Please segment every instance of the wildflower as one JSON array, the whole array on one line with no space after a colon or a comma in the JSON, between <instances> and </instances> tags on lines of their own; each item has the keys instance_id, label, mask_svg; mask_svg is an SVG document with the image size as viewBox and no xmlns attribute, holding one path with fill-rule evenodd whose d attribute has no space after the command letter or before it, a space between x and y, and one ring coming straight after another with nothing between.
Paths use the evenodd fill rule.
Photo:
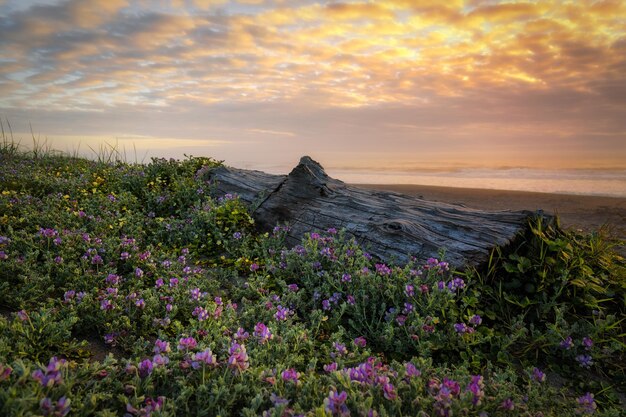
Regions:
<instances>
[{"instance_id":1,"label":"wildflower","mask_svg":"<svg viewBox=\"0 0 626 417\"><path fill-rule=\"evenodd\" d=\"M54 262L57 264L61 264L65 261L64 260L61 256L57 256L54 258Z\"/></svg>"},{"instance_id":2,"label":"wildflower","mask_svg":"<svg viewBox=\"0 0 626 417\"><path fill-rule=\"evenodd\" d=\"M175 287L179 284L179 280L176 278L170 278L169 283L169 287L171 288Z\"/></svg>"},{"instance_id":3,"label":"wildflower","mask_svg":"<svg viewBox=\"0 0 626 417\"><path fill-rule=\"evenodd\" d=\"M105 280L105 282L109 285L116 285L120 283L120 276L110 273Z\"/></svg>"},{"instance_id":4,"label":"wildflower","mask_svg":"<svg viewBox=\"0 0 626 417\"><path fill-rule=\"evenodd\" d=\"M242 233L240 232L236 232L233 234L233 238L237 240L241 239L242 237Z\"/></svg>"},{"instance_id":5,"label":"wildflower","mask_svg":"<svg viewBox=\"0 0 626 417\"><path fill-rule=\"evenodd\" d=\"M137 267L135 270L135 275L138 279L139 278L143 277L144 273L144 272L141 268Z\"/></svg>"},{"instance_id":6,"label":"wildflower","mask_svg":"<svg viewBox=\"0 0 626 417\"><path fill-rule=\"evenodd\" d=\"M535 367L536 368L533 368L532 376L533 374L533 379L538 382L544 382L546 378L546 376L544 372L543 372L539 369Z\"/></svg>"},{"instance_id":7,"label":"wildflower","mask_svg":"<svg viewBox=\"0 0 626 417\"><path fill-rule=\"evenodd\" d=\"M142 298L135 301L135 306L138 308L143 310L145 307L145 302L143 298Z\"/></svg>"},{"instance_id":8,"label":"wildflower","mask_svg":"<svg viewBox=\"0 0 626 417\"><path fill-rule=\"evenodd\" d=\"M233 336L235 340L242 341L244 341L248 339L249 337L249 333L244 330L243 328L239 327L237 331L234 336Z\"/></svg>"},{"instance_id":9,"label":"wildflower","mask_svg":"<svg viewBox=\"0 0 626 417\"><path fill-rule=\"evenodd\" d=\"M354 339L354 344L359 347L363 348L366 347L367 343L367 342L365 338L366 337L360 336Z\"/></svg>"},{"instance_id":10,"label":"wildflower","mask_svg":"<svg viewBox=\"0 0 626 417\"><path fill-rule=\"evenodd\" d=\"M120 256L120 260L126 260L130 258L130 254L128 252L124 251L125 252L121 252Z\"/></svg>"},{"instance_id":11,"label":"wildflower","mask_svg":"<svg viewBox=\"0 0 626 417\"><path fill-rule=\"evenodd\" d=\"M246 370L249 366L248 360L248 356L246 350L245 345L233 342L229 350L228 367L232 369L234 372L238 372L240 373Z\"/></svg>"},{"instance_id":12,"label":"wildflower","mask_svg":"<svg viewBox=\"0 0 626 417\"><path fill-rule=\"evenodd\" d=\"M597 408L597 404L595 403L594 396L592 393L587 392L586 394L582 396L577 398L577 402L579 406L577 412L580 414L593 414Z\"/></svg>"},{"instance_id":13,"label":"wildflower","mask_svg":"<svg viewBox=\"0 0 626 417\"><path fill-rule=\"evenodd\" d=\"M572 348L573 346L573 341L571 336L567 336L560 344L560 347L566 350L568 350Z\"/></svg>"},{"instance_id":14,"label":"wildflower","mask_svg":"<svg viewBox=\"0 0 626 417\"><path fill-rule=\"evenodd\" d=\"M510 399L512 398L507 398L501 403L500 408L504 409L505 410L511 411L515 409L514 402Z\"/></svg>"},{"instance_id":15,"label":"wildflower","mask_svg":"<svg viewBox=\"0 0 626 417\"><path fill-rule=\"evenodd\" d=\"M210 349L208 348L203 351L198 352L193 355L193 359L192 366L194 369L198 369L202 365L208 365L212 367L217 367L217 360Z\"/></svg>"},{"instance_id":16,"label":"wildflower","mask_svg":"<svg viewBox=\"0 0 626 417\"><path fill-rule=\"evenodd\" d=\"M0 363L0 382L7 380L10 376L13 370L12 369L10 366L5 366L4 364Z\"/></svg>"},{"instance_id":17,"label":"wildflower","mask_svg":"<svg viewBox=\"0 0 626 417\"><path fill-rule=\"evenodd\" d=\"M190 292L190 300L193 301L199 301L202 296L201 290L198 288L194 288L189 290Z\"/></svg>"},{"instance_id":18,"label":"wildflower","mask_svg":"<svg viewBox=\"0 0 626 417\"><path fill-rule=\"evenodd\" d=\"M69 290L64 293L64 301L65 303L69 303L75 296L75 291L73 290Z\"/></svg>"},{"instance_id":19,"label":"wildflower","mask_svg":"<svg viewBox=\"0 0 626 417\"><path fill-rule=\"evenodd\" d=\"M404 326L405 323L407 318L406 316L401 314L396 317L396 321L399 326Z\"/></svg>"},{"instance_id":20,"label":"wildflower","mask_svg":"<svg viewBox=\"0 0 626 417\"><path fill-rule=\"evenodd\" d=\"M468 328L465 323L458 323L454 324L454 326L455 331L459 334L463 334L467 332L468 330Z\"/></svg>"},{"instance_id":21,"label":"wildflower","mask_svg":"<svg viewBox=\"0 0 626 417\"><path fill-rule=\"evenodd\" d=\"M101 302L101 307L100 305L101 310L109 311L113 310L115 306L114 305L111 300L105 299L104 298Z\"/></svg>"},{"instance_id":22,"label":"wildflower","mask_svg":"<svg viewBox=\"0 0 626 417\"><path fill-rule=\"evenodd\" d=\"M138 368L139 375L142 379L148 376L152 373L153 369L153 364L151 360L149 359L145 359L139 363Z\"/></svg>"},{"instance_id":23,"label":"wildflower","mask_svg":"<svg viewBox=\"0 0 626 417\"><path fill-rule=\"evenodd\" d=\"M406 373L407 377L411 378L414 377L418 377L422 374L421 373L415 366L415 365L408 361L405 365Z\"/></svg>"},{"instance_id":24,"label":"wildflower","mask_svg":"<svg viewBox=\"0 0 626 417\"><path fill-rule=\"evenodd\" d=\"M277 320L282 321L287 320L288 316L294 313L293 312L293 311L288 308L283 307L280 305L277 306L277 311L274 316Z\"/></svg>"},{"instance_id":25,"label":"wildflower","mask_svg":"<svg viewBox=\"0 0 626 417\"><path fill-rule=\"evenodd\" d=\"M325 311L327 311L331 309L330 302L328 299L326 299L322 301L322 309Z\"/></svg>"},{"instance_id":26,"label":"wildflower","mask_svg":"<svg viewBox=\"0 0 626 417\"><path fill-rule=\"evenodd\" d=\"M270 396L270 401L275 405L273 406L288 405L290 401L286 399L276 395L277 394L273 393Z\"/></svg>"},{"instance_id":27,"label":"wildflower","mask_svg":"<svg viewBox=\"0 0 626 417\"><path fill-rule=\"evenodd\" d=\"M472 377L471 381L466 390L473 394L472 402L474 406L480 405L485 395L484 388L484 381L482 375L476 375Z\"/></svg>"},{"instance_id":28,"label":"wildflower","mask_svg":"<svg viewBox=\"0 0 626 417\"><path fill-rule=\"evenodd\" d=\"M334 352L331 352L331 357L336 358L334 357L339 357L347 354L348 352L346 348L345 344L343 344L338 342L334 342L333 344Z\"/></svg>"},{"instance_id":29,"label":"wildflower","mask_svg":"<svg viewBox=\"0 0 626 417\"><path fill-rule=\"evenodd\" d=\"M329 412L334 416L347 416L351 413L345 404L347 398L347 393L344 391L338 394L336 390L331 390L327 398L325 398L324 403L325 409Z\"/></svg>"},{"instance_id":30,"label":"wildflower","mask_svg":"<svg viewBox=\"0 0 626 417\"><path fill-rule=\"evenodd\" d=\"M454 292L459 289L463 289L465 287L465 283L464 280L458 277L456 277L451 281L450 281L448 285L448 289L453 292Z\"/></svg>"},{"instance_id":31,"label":"wildflower","mask_svg":"<svg viewBox=\"0 0 626 417\"><path fill-rule=\"evenodd\" d=\"M166 366L169 362L169 358L160 354L155 354L152 360L153 365L157 366L155 367Z\"/></svg>"},{"instance_id":32,"label":"wildflower","mask_svg":"<svg viewBox=\"0 0 626 417\"><path fill-rule=\"evenodd\" d=\"M391 401L397 398L397 394L393 385L387 381L387 382L381 384L383 392L383 394L386 399Z\"/></svg>"},{"instance_id":33,"label":"wildflower","mask_svg":"<svg viewBox=\"0 0 626 417\"><path fill-rule=\"evenodd\" d=\"M173 305L171 303L167 303L166 306L166 310L167 312L171 312L173 308Z\"/></svg>"},{"instance_id":34,"label":"wildflower","mask_svg":"<svg viewBox=\"0 0 626 417\"><path fill-rule=\"evenodd\" d=\"M127 413L126 416L135 416L150 417L154 411L159 411L162 409L165 397L160 396L155 400L149 397L144 401L144 406L140 409L135 408L129 403L127 403L126 408Z\"/></svg>"},{"instance_id":35,"label":"wildflower","mask_svg":"<svg viewBox=\"0 0 626 417\"><path fill-rule=\"evenodd\" d=\"M153 350L155 354L166 353L171 351L171 350L169 342L160 340L161 339L157 339L155 342L155 346Z\"/></svg>"},{"instance_id":36,"label":"wildflower","mask_svg":"<svg viewBox=\"0 0 626 417\"><path fill-rule=\"evenodd\" d=\"M329 373L332 372L336 371L338 366L336 362L334 362L323 366L324 371Z\"/></svg>"},{"instance_id":37,"label":"wildflower","mask_svg":"<svg viewBox=\"0 0 626 417\"><path fill-rule=\"evenodd\" d=\"M413 304L409 303L404 303L403 313L408 315L409 314L414 310L414 308Z\"/></svg>"},{"instance_id":38,"label":"wildflower","mask_svg":"<svg viewBox=\"0 0 626 417\"><path fill-rule=\"evenodd\" d=\"M482 323L482 319L480 315L474 315L469 319L469 323L475 326L477 326L481 324Z\"/></svg>"},{"instance_id":39,"label":"wildflower","mask_svg":"<svg viewBox=\"0 0 626 417\"><path fill-rule=\"evenodd\" d=\"M40 408L44 416L48 416L61 417L66 416L69 412L71 407L70 406L71 401L67 397L63 396L55 403L48 397L43 398L40 402Z\"/></svg>"},{"instance_id":40,"label":"wildflower","mask_svg":"<svg viewBox=\"0 0 626 417\"><path fill-rule=\"evenodd\" d=\"M250 267L250 271L254 272L258 270L259 269L259 265L255 263L252 263Z\"/></svg>"},{"instance_id":41,"label":"wildflower","mask_svg":"<svg viewBox=\"0 0 626 417\"><path fill-rule=\"evenodd\" d=\"M576 359L582 367L586 368L590 368L593 363L593 359L592 359L591 355L581 355L583 354L576 356L575 360Z\"/></svg>"},{"instance_id":42,"label":"wildflower","mask_svg":"<svg viewBox=\"0 0 626 417\"><path fill-rule=\"evenodd\" d=\"M298 382L299 373L296 372L294 368L289 368L281 373L281 378L282 376L283 381L287 382L290 381L297 384Z\"/></svg>"},{"instance_id":43,"label":"wildflower","mask_svg":"<svg viewBox=\"0 0 626 417\"><path fill-rule=\"evenodd\" d=\"M387 265L383 264L377 264L379 263L375 264L376 272L381 275L386 276L390 275L392 272L392 271Z\"/></svg>"},{"instance_id":44,"label":"wildflower","mask_svg":"<svg viewBox=\"0 0 626 417\"><path fill-rule=\"evenodd\" d=\"M62 384L62 380L61 369L66 363L65 359L58 360L57 357L52 357L49 361L49 363L45 369L39 369L35 371L31 374L32 378L40 383L44 387L51 387L58 383L58 385Z\"/></svg>"},{"instance_id":45,"label":"wildflower","mask_svg":"<svg viewBox=\"0 0 626 417\"><path fill-rule=\"evenodd\" d=\"M593 346L593 340L589 337L584 337L582 340L582 345L584 346L585 350L591 350L591 349Z\"/></svg>"},{"instance_id":46,"label":"wildflower","mask_svg":"<svg viewBox=\"0 0 626 417\"><path fill-rule=\"evenodd\" d=\"M192 337L188 337L186 338L181 338L177 347L178 351L184 351L194 349L197 345L197 341Z\"/></svg>"},{"instance_id":47,"label":"wildflower","mask_svg":"<svg viewBox=\"0 0 626 417\"><path fill-rule=\"evenodd\" d=\"M406 285L405 286L405 294L408 296L406 297L410 297L414 296L414 287L412 284L408 284Z\"/></svg>"},{"instance_id":48,"label":"wildflower","mask_svg":"<svg viewBox=\"0 0 626 417\"><path fill-rule=\"evenodd\" d=\"M260 322L258 322L255 326L253 335L258 338L258 339L259 344L264 344L268 341L273 338L273 335L270 330L266 326L266 325Z\"/></svg>"},{"instance_id":49,"label":"wildflower","mask_svg":"<svg viewBox=\"0 0 626 417\"><path fill-rule=\"evenodd\" d=\"M161 278L160 278L155 281L155 288L161 288L164 284L164 280Z\"/></svg>"},{"instance_id":50,"label":"wildflower","mask_svg":"<svg viewBox=\"0 0 626 417\"><path fill-rule=\"evenodd\" d=\"M103 259L99 254L95 254L92 258L91 260L91 264L95 265L99 265L103 264Z\"/></svg>"}]
</instances>

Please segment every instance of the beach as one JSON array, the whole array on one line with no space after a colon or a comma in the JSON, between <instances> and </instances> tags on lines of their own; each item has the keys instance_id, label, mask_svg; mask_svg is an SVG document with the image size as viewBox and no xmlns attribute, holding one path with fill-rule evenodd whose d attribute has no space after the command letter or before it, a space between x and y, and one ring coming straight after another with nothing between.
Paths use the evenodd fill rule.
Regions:
<instances>
[{"instance_id":1,"label":"beach","mask_svg":"<svg viewBox=\"0 0 626 417\"><path fill-rule=\"evenodd\" d=\"M358 187L376 190L392 191L429 200L463 205L469 207L488 211L517 210L542 210L548 214L558 214L562 228L580 230L587 232L596 230L605 225L609 227L611 235L626 241L626 198L581 195L555 194L532 192L461 188L415 185L406 184L396 185L366 184L352 184Z\"/></svg>"}]
</instances>

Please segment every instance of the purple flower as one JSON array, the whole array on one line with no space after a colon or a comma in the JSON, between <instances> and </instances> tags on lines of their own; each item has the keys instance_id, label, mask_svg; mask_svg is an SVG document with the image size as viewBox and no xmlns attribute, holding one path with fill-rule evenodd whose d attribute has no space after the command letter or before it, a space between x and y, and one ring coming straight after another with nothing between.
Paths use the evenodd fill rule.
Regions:
<instances>
[{"instance_id":1,"label":"purple flower","mask_svg":"<svg viewBox=\"0 0 626 417\"><path fill-rule=\"evenodd\" d=\"M139 278L143 277L144 273L144 272L141 268L137 267L135 270L135 276Z\"/></svg>"},{"instance_id":2,"label":"purple flower","mask_svg":"<svg viewBox=\"0 0 626 417\"><path fill-rule=\"evenodd\" d=\"M581 355L583 354L576 356L575 360L576 359L582 367L586 368L590 368L593 363L593 359L592 359L591 355Z\"/></svg>"},{"instance_id":3,"label":"purple flower","mask_svg":"<svg viewBox=\"0 0 626 417\"><path fill-rule=\"evenodd\" d=\"M186 338L181 338L177 347L178 351L185 351L194 349L197 345L197 341L192 337L188 337Z\"/></svg>"},{"instance_id":4,"label":"purple flower","mask_svg":"<svg viewBox=\"0 0 626 417\"><path fill-rule=\"evenodd\" d=\"M514 410L515 406L514 407L514 402L509 398L507 398L501 403L500 408L510 411Z\"/></svg>"},{"instance_id":5,"label":"purple flower","mask_svg":"<svg viewBox=\"0 0 626 417\"><path fill-rule=\"evenodd\" d=\"M381 275L386 276L391 275L392 271L387 265L383 264L377 264L379 263L375 264L376 272Z\"/></svg>"},{"instance_id":6,"label":"purple flower","mask_svg":"<svg viewBox=\"0 0 626 417\"><path fill-rule=\"evenodd\" d=\"M346 348L345 344L343 344L338 342L334 342L333 344L334 352L331 352L331 357L334 357L332 358L343 356L347 354L348 352Z\"/></svg>"},{"instance_id":7,"label":"purple flower","mask_svg":"<svg viewBox=\"0 0 626 417\"><path fill-rule=\"evenodd\" d=\"M135 301L135 306L138 308L143 310L145 307L145 302L143 298L142 298Z\"/></svg>"},{"instance_id":8,"label":"purple flower","mask_svg":"<svg viewBox=\"0 0 626 417\"><path fill-rule=\"evenodd\" d=\"M148 376L152 373L153 369L153 364L151 360L149 359L145 359L139 363L138 368L139 375L142 379Z\"/></svg>"},{"instance_id":9,"label":"purple flower","mask_svg":"<svg viewBox=\"0 0 626 417\"><path fill-rule=\"evenodd\" d=\"M211 367L217 367L217 360L210 349L208 348L203 351L195 353L193 357L194 362L192 362L192 366L195 370L201 366L199 365L207 365Z\"/></svg>"},{"instance_id":10,"label":"purple flower","mask_svg":"<svg viewBox=\"0 0 626 417\"><path fill-rule=\"evenodd\" d=\"M467 332L468 330L468 328L465 323L458 323L454 324L454 326L455 331L459 334L463 334Z\"/></svg>"},{"instance_id":11,"label":"purple flower","mask_svg":"<svg viewBox=\"0 0 626 417\"><path fill-rule=\"evenodd\" d=\"M469 323L475 326L477 326L481 324L482 323L482 319L480 315L474 315L470 318Z\"/></svg>"},{"instance_id":12,"label":"purple flower","mask_svg":"<svg viewBox=\"0 0 626 417\"><path fill-rule=\"evenodd\" d=\"M397 394L394 387L391 383L387 382L382 384L382 388L384 397L388 400L393 400L397 398Z\"/></svg>"},{"instance_id":13,"label":"purple flower","mask_svg":"<svg viewBox=\"0 0 626 417\"><path fill-rule=\"evenodd\" d=\"M410 297L414 296L414 287L412 284L408 284L406 285L405 286L405 294L408 296L406 297Z\"/></svg>"},{"instance_id":14,"label":"purple flower","mask_svg":"<svg viewBox=\"0 0 626 417\"><path fill-rule=\"evenodd\" d=\"M245 346L236 342L233 342L229 350L228 367L238 374L246 370L249 366L248 357Z\"/></svg>"},{"instance_id":15,"label":"purple flower","mask_svg":"<svg viewBox=\"0 0 626 417\"><path fill-rule=\"evenodd\" d=\"M406 373L407 377L411 378L414 377L418 377L422 374L421 373L415 366L415 365L408 361L405 365Z\"/></svg>"},{"instance_id":16,"label":"purple flower","mask_svg":"<svg viewBox=\"0 0 626 417\"><path fill-rule=\"evenodd\" d=\"M118 275L114 274L109 274L105 280L105 282L109 285L116 285L120 283L120 278Z\"/></svg>"},{"instance_id":17,"label":"purple flower","mask_svg":"<svg viewBox=\"0 0 626 417\"><path fill-rule=\"evenodd\" d=\"M121 252L120 256L120 260L125 260L129 259L130 255L128 252L124 251L125 252Z\"/></svg>"},{"instance_id":18,"label":"purple flower","mask_svg":"<svg viewBox=\"0 0 626 417\"><path fill-rule=\"evenodd\" d=\"M54 262L57 264L62 264L64 260L61 256L57 256L54 258Z\"/></svg>"},{"instance_id":19,"label":"purple flower","mask_svg":"<svg viewBox=\"0 0 626 417\"><path fill-rule=\"evenodd\" d=\"M472 404L476 406L481 404L481 402L485 395L484 388L484 381L481 375L472 376L471 381L466 390L466 391L471 392L473 396L472 400Z\"/></svg>"},{"instance_id":20,"label":"purple flower","mask_svg":"<svg viewBox=\"0 0 626 417\"><path fill-rule=\"evenodd\" d=\"M40 402L40 408L44 416L65 417L69 412L71 407L70 406L71 401L67 397L63 396L55 403L48 397L43 398Z\"/></svg>"},{"instance_id":21,"label":"purple flower","mask_svg":"<svg viewBox=\"0 0 626 417\"><path fill-rule=\"evenodd\" d=\"M407 303L405 302L404 304L403 313L408 315L409 314L414 311L414 307L412 303Z\"/></svg>"},{"instance_id":22,"label":"purple flower","mask_svg":"<svg viewBox=\"0 0 626 417\"><path fill-rule=\"evenodd\" d=\"M355 303L355 299L352 295L348 295L347 298L347 303L350 305L354 305Z\"/></svg>"},{"instance_id":23,"label":"purple flower","mask_svg":"<svg viewBox=\"0 0 626 417\"><path fill-rule=\"evenodd\" d=\"M64 302L69 303L75 296L75 291L73 290L69 290L64 293Z\"/></svg>"},{"instance_id":24,"label":"purple flower","mask_svg":"<svg viewBox=\"0 0 626 417\"><path fill-rule=\"evenodd\" d=\"M274 316L278 321L282 321L287 320L288 316L294 313L288 308L282 307L281 305L277 305L277 310Z\"/></svg>"},{"instance_id":25,"label":"purple flower","mask_svg":"<svg viewBox=\"0 0 626 417\"><path fill-rule=\"evenodd\" d=\"M298 285L296 284L289 284L288 287L289 291L293 292L297 292L299 289Z\"/></svg>"},{"instance_id":26,"label":"purple flower","mask_svg":"<svg viewBox=\"0 0 626 417\"><path fill-rule=\"evenodd\" d=\"M257 271L259 269L259 265L255 263L253 263L252 265L251 263L250 270L253 272Z\"/></svg>"},{"instance_id":27,"label":"purple flower","mask_svg":"<svg viewBox=\"0 0 626 417\"><path fill-rule=\"evenodd\" d=\"M115 306L114 305L111 300L105 299L103 299L100 306L101 310L109 311L113 310Z\"/></svg>"},{"instance_id":28,"label":"purple flower","mask_svg":"<svg viewBox=\"0 0 626 417\"><path fill-rule=\"evenodd\" d=\"M584 346L585 350L591 350L591 349L593 346L593 340L589 337L584 337L582 340L582 345Z\"/></svg>"},{"instance_id":29,"label":"purple flower","mask_svg":"<svg viewBox=\"0 0 626 417\"><path fill-rule=\"evenodd\" d=\"M7 380L8 380L13 370L12 369L10 366L5 366L4 364L0 363L0 382Z\"/></svg>"},{"instance_id":30,"label":"purple flower","mask_svg":"<svg viewBox=\"0 0 626 417\"><path fill-rule=\"evenodd\" d=\"M52 357L49 361L49 363L45 369L39 369L35 371L31 374L32 378L40 383L44 387L51 387L56 384L58 385L62 384L62 380L61 369L67 362L63 359L58 360L57 357Z\"/></svg>"},{"instance_id":31,"label":"purple flower","mask_svg":"<svg viewBox=\"0 0 626 417\"><path fill-rule=\"evenodd\" d=\"M281 373L281 378L282 376L283 381L287 382L290 381L297 384L299 375L295 370L294 368L289 368Z\"/></svg>"},{"instance_id":32,"label":"purple flower","mask_svg":"<svg viewBox=\"0 0 626 417\"><path fill-rule=\"evenodd\" d=\"M155 342L155 346L153 350L155 354L171 352L171 350L169 342L160 340L161 339L157 339Z\"/></svg>"},{"instance_id":33,"label":"purple flower","mask_svg":"<svg viewBox=\"0 0 626 417\"><path fill-rule=\"evenodd\" d=\"M351 275L346 273L342 275L341 282L347 283L351 282Z\"/></svg>"},{"instance_id":34,"label":"purple flower","mask_svg":"<svg viewBox=\"0 0 626 417\"><path fill-rule=\"evenodd\" d=\"M240 327L239 327L237 331L233 337L236 340L240 341L244 341L248 339L249 337L249 333L245 331L246 330Z\"/></svg>"},{"instance_id":35,"label":"purple flower","mask_svg":"<svg viewBox=\"0 0 626 417\"><path fill-rule=\"evenodd\" d=\"M396 322L397 322L399 326L404 326L405 323L407 318L405 315L404 315L401 314L396 317Z\"/></svg>"},{"instance_id":36,"label":"purple flower","mask_svg":"<svg viewBox=\"0 0 626 417\"><path fill-rule=\"evenodd\" d=\"M242 233L240 232L236 232L233 234L233 238L237 240L241 239L242 237Z\"/></svg>"},{"instance_id":37,"label":"purple flower","mask_svg":"<svg viewBox=\"0 0 626 417\"><path fill-rule=\"evenodd\" d=\"M159 367L166 366L169 362L169 358L160 354L155 354L152 360L154 366Z\"/></svg>"},{"instance_id":38,"label":"purple flower","mask_svg":"<svg viewBox=\"0 0 626 417\"><path fill-rule=\"evenodd\" d=\"M329 373L332 372L336 371L338 366L336 362L334 362L323 366L324 371Z\"/></svg>"},{"instance_id":39,"label":"purple flower","mask_svg":"<svg viewBox=\"0 0 626 417\"><path fill-rule=\"evenodd\" d=\"M560 347L566 350L568 350L572 348L573 346L573 341L571 336L567 336L560 344Z\"/></svg>"},{"instance_id":40,"label":"purple flower","mask_svg":"<svg viewBox=\"0 0 626 417\"><path fill-rule=\"evenodd\" d=\"M354 344L359 347L363 348L366 347L367 343L366 338L362 336L360 336L354 339Z\"/></svg>"},{"instance_id":41,"label":"purple flower","mask_svg":"<svg viewBox=\"0 0 626 417\"><path fill-rule=\"evenodd\" d=\"M290 401L286 399L276 395L277 394L273 393L270 396L270 401L275 405L273 406L288 405Z\"/></svg>"},{"instance_id":42,"label":"purple flower","mask_svg":"<svg viewBox=\"0 0 626 417\"><path fill-rule=\"evenodd\" d=\"M577 402L579 406L578 413L585 414L593 414L597 408L596 402L595 404L594 395L588 392L582 396L577 398Z\"/></svg>"},{"instance_id":43,"label":"purple flower","mask_svg":"<svg viewBox=\"0 0 626 417\"><path fill-rule=\"evenodd\" d=\"M324 401L325 409L329 412L334 416L349 416L350 412L345 403L347 399L347 393L344 391L338 394L336 390L330 390L328 397Z\"/></svg>"},{"instance_id":44,"label":"purple flower","mask_svg":"<svg viewBox=\"0 0 626 417\"><path fill-rule=\"evenodd\" d=\"M532 376L533 374L533 379L538 382L544 382L546 378L546 377L545 373L540 370L541 369L535 367L536 368L533 368Z\"/></svg>"},{"instance_id":45,"label":"purple flower","mask_svg":"<svg viewBox=\"0 0 626 417\"><path fill-rule=\"evenodd\" d=\"M260 344L264 344L274 337L270 330L266 326L266 325L260 322L259 322L255 325L254 330L254 336L258 338L259 345Z\"/></svg>"},{"instance_id":46,"label":"purple flower","mask_svg":"<svg viewBox=\"0 0 626 417\"><path fill-rule=\"evenodd\" d=\"M330 301L328 299L324 299L322 302L322 309L325 311L327 311L331 309Z\"/></svg>"},{"instance_id":47,"label":"purple flower","mask_svg":"<svg viewBox=\"0 0 626 417\"><path fill-rule=\"evenodd\" d=\"M95 265L99 265L103 264L103 259L100 255L96 254L92 257L91 262L91 264Z\"/></svg>"},{"instance_id":48,"label":"purple flower","mask_svg":"<svg viewBox=\"0 0 626 417\"><path fill-rule=\"evenodd\" d=\"M179 284L179 280L176 278L170 278L169 283L169 285L171 288L175 287Z\"/></svg>"},{"instance_id":49,"label":"purple flower","mask_svg":"<svg viewBox=\"0 0 626 417\"><path fill-rule=\"evenodd\" d=\"M458 277L455 277L448 285L449 290L454 292L459 289L463 289L465 287L465 283L464 280Z\"/></svg>"}]
</instances>

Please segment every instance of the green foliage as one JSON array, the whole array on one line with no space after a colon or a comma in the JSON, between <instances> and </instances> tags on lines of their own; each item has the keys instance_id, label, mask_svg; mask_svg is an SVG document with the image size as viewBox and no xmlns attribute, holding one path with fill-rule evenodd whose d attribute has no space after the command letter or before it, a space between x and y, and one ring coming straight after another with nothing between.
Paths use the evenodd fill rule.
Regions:
<instances>
[{"instance_id":1,"label":"green foliage","mask_svg":"<svg viewBox=\"0 0 626 417\"><path fill-rule=\"evenodd\" d=\"M536 222L522 245L507 252L495 252L487 271L462 273L451 270L443 259L416 260L402 267L377 262L343 232L312 233L291 249L284 246L285 226L277 226L272 233L258 233L247 207L235 196L214 195L209 172L220 164L212 159L188 157L183 161L156 159L145 165L124 163L117 148L101 149L95 162L53 153L44 143L28 154L6 141L0 149L0 414L8 416L34 415L165 416L181 415L308 416L354 415L579 415L589 413L618 416L624 391L624 264L601 233L585 236Z\"/></svg>"}]
</instances>

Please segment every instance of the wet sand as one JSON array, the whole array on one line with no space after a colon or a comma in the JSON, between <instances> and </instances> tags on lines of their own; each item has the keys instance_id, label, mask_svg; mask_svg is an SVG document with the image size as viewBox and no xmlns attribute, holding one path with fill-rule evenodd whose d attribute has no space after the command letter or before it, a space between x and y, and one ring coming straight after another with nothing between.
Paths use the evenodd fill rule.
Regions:
<instances>
[{"instance_id":1,"label":"wet sand","mask_svg":"<svg viewBox=\"0 0 626 417\"><path fill-rule=\"evenodd\" d=\"M379 190L392 191L434 201L459 204L476 209L497 211L504 210L541 210L549 214L558 214L562 227L586 231L596 230L605 225L609 227L612 235L626 241L626 198L552 194L545 193L493 190L413 185L379 185L353 184L358 187Z\"/></svg>"}]
</instances>

